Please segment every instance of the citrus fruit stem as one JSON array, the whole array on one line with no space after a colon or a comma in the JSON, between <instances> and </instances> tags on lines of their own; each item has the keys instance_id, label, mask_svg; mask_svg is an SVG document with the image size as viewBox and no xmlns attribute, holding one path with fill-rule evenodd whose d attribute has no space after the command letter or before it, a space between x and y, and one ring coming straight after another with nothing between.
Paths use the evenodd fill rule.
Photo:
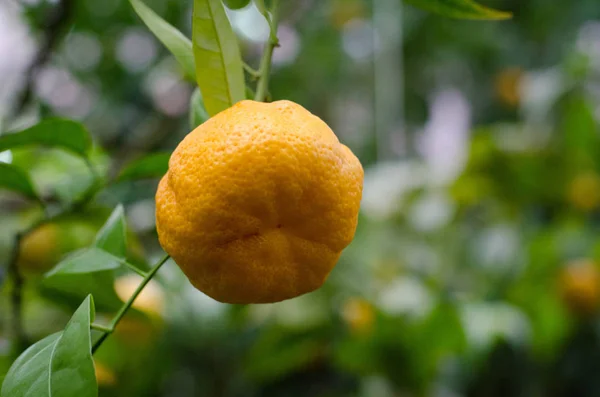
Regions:
<instances>
[{"instance_id":1,"label":"citrus fruit stem","mask_svg":"<svg viewBox=\"0 0 600 397\"><path fill-rule=\"evenodd\" d=\"M103 332L102 336L95 342L92 348L92 354L99 348L109 335L113 333L117 325L131 307L135 300L145 287L155 275L162 266L167 262L171 255L165 255L145 276L144 278L130 297L119 310L108 326L104 326L96 324L92 324L91 329L95 329Z\"/></svg>"},{"instance_id":2,"label":"citrus fruit stem","mask_svg":"<svg viewBox=\"0 0 600 397\"><path fill-rule=\"evenodd\" d=\"M277 22L278 0L274 0L271 12L271 17L267 18L270 29L270 37L266 44L265 50L263 54L258 72L259 76L255 98L256 101L263 101L267 98L268 90L269 76L270 74L272 57L274 49L280 44L277 35Z\"/></svg>"},{"instance_id":3,"label":"citrus fruit stem","mask_svg":"<svg viewBox=\"0 0 600 397\"><path fill-rule=\"evenodd\" d=\"M249 65L247 63L243 62L243 67L246 72L254 79L256 79L260 78L261 75L259 71L257 70L256 70Z\"/></svg>"}]
</instances>

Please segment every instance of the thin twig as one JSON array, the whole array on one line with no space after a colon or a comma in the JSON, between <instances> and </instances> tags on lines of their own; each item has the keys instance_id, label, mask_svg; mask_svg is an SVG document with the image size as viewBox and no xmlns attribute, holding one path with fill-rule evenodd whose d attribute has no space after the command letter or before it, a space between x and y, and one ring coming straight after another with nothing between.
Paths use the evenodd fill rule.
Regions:
<instances>
[{"instance_id":1,"label":"thin twig","mask_svg":"<svg viewBox=\"0 0 600 397\"><path fill-rule=\"evenodd\" d=\"M46 22L43 27L43 35L39 49L32 62L26 72L26 84L16 102L14 114L19 115L25 108L33 96L35 78L40 69L45 65L55 48L72 14L75 2L74 0L61 0L50 13Z\"/></svg>"},{"instance_id":2,"label":"thin twig","mask_svg":"<svg viewBox=\"0 0 600 397\"><path fill-rule=\"evenodd\" d=\"M103 334L94 344L92 348L92 354L99 348L109 335L113 333L118 324L130 308L135 300L149 282L163 265L167 262L170 257L169 255L165 255L146 275L127 302L122 306L108 326L103 328L105 329ZM98 327L94 328L98 330Z\"/></svg>"},{"instance_id":3,"label":"thin twig","mask_svg":"<svg viewBox=\"0 0 600 397\"><path fill-rule=\"evenodd\" d=\"M249 65L247 63L243 62L243 66L244 70L253 78L256 79L260 78L261 75L259 71L256 70Z\"/></svg>"}]
</instances>

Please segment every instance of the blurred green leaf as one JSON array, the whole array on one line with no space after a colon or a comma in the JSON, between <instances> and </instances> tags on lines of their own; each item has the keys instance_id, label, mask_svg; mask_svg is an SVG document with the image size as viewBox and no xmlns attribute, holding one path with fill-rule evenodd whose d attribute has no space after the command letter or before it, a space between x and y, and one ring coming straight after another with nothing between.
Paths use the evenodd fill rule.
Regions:
<instances>
[{"instance_id":1,"label":"blurred green leaf","mask_svg":"<svg viewBox=\"0 0 600 397\"><path fill-rule=\"evenodd\" d=\"M50 299L70 304L74 300L79 300L89 294L93 295L99 309L111 311L119 308L122 303L114 289L115 275L113 271L119 266L118 260L126 257L127 249L126 240L126 223L123 208L120 204L115 209L97 234L95 240L94 245L91 249L74 253L61 262L56 269L50 271L42 282L43 294Z\"/></svg>"},{"instance_id":2,"label":"blurred green leaf","mask_svg":"<svg viewBox=\"0 0 600 397\"><path fill-rule=\"evenodd\" d=\"M26 197L38 200L38 197L35 191L28 175L24 171L10 164L0 162L0 187L15 192L22 194Z\"/></svg>"},{"instance_id":3,"label":"blurred green leaf","mask_svg":"<svg viewBox=\"0 0 600 397\"><path fill-rule=\"evenodd\" d=\"M63 331L49 336L29 348L14 362L3 383L1 397L42 397L46 396L65 397L93 397L98 395L94 366L91 351L91 344L90 325L94 318L94 306L92 297L88 296L76 311Z\"/></svg>"},{"instance_id":4,"label":"blurred green leaf","mask_svg":"<svg viewBox=\"0 0 600 397\"><path fill-rule=\"evenodd\" d=\"M246 7L250 2L250 0L223 0L224 4L230 9L234 10L238 10Z\"/></svg>"},{"instance_id":5,"label":"blurred green leaf","mask_svg":"<svg viewBox=\"0 0 600 397\"><path fill-rule=\"evenodd\" d=\"M600 164L598 157L600 154L600 139L597 126L592 109L592 105L583 95L577 94L567 95L562 104L561 111L561 128L563 143L566 149L569 153L567 159L575 169L588 168L592 168L596 164Z\"/></svg>"},{"instance_id":6,"label":"blurred green leaf","mask_svg":"<svg viewBox=\"0 0 600 397\"><path fill-rule=\"evenodd\" d=\"M85 158L92 142L90 135L84 126L78 122L66 119L51 118L46 119L35 125L19 132L6 134L0 136L0 152L20 146L35 144L51 147L61 148L72 152Z\"/></svg>"},{"instance_id":7,"label":"blurred green leaf","mask_svg":"<svg viewBox=\"0 0 600 397\"><path fill-rule=\"evenodd\" d=\"M125 258L127 251L126 222L124 212L122 205L118 205L98 233L96 237L95 246L107 252L120 258Z\"/></svg>"},{"instance_id":8,"label":"blurred green leaf","mask_svg":"<svg viewBox=\"0 0 600 397\"><path fill-rule=\"evenodd\" d=\"M76 301L77 302L89 294L93 294L97 309L101 311L111 312L119 309L123 303L115 292L114 286L115 276L113 270L105 270L82 273L67 273L63 272L55 273L43 279L40 288L40 293L48 299L52 301L72 307Z\"/></svg>"},{"instance_id":9,"label":"blurred green leaf","mask_svg":"<svg viewBox=\"0 0 600 397\"><path fill-rule=\"evenodd\" d=\"M471 0L404 0L409 4L447 17L465 19L482 19L497 20L508 19L512 17L511 13L494 10L478 4Z\"/></svg>"},{"instance_id":10,"label":"blurred green leaf","mask_svg":"<svg viewBox=\"0 0 600 397\"><path fill-rule=\"evenodd\" d=\"M418 364L416 369L420 370L419 374L424 384L434 376L439 367L440 360L441 360L449 355L458 354L465 350L467 346L467 341L463 330L462 323L457 308L452 304L446 302L442 302L435 308L431 312L416 329L416 340L413 346L419 350L413 352L414 356Z\"/></svg>"},{"instance_id":11,"label":"blurred green leaf","mask_svg":"<svg viewBox=\"0 0 600 397\"><path fill-rule=\"evenodd\" d=\"M256 7L262 15L267 15L267 8L266 8L264 0L254 0Z\"/></svg>"},{"instance_id":12,"label":"blurred green leaf","mask_svg":"<svg viewBox=\"0 0 600 397\"><path fill-rule=\"evenodd\" d=\"M307 364L312 361L318 356L322 349L322 344L314 333L299 334L279 327L275 327L264 332L254 344L245 361L245 373L250 377L256 381L264 382L270 380L283 376Z\"/></svg>"},{"instance_id":13,"label":"blurred green leaf","mask_svg":"<svg viewBox=\"0 0 600 397\"><path fill-rule=\"evenodd\" d=\"M183 70L185 77L195 81L195 72L194 57L192 49L192 42L173 26L168 23L147 6L141 0L129 0L135 11L154 35L165 45L174 56L179 63Z\"/></svg>"},{"instance_id":14,"label":"blurred green leaf","mask_svg":"<svg viewBox=\"0 0 600 397\"><path fill-rule=\"evenodd\" d=\"M245 85L241 57L237 39L231 27L223 5L220 0L195 0L193 15L193 45L196 68L196 78L209 115L214 115L240 101L245 98Z\"/></svg>"},{"instance_id":15,"label":"blurred green leaf","mask_svg":"<svg viewBox=\"0 0 600 397\"><path fill-rule=\"evenodd\" d=\"M190 127L192 130L203 123L210 118L204 104L201 93L199 89L195 89L192 95L190 102L190 110L189 115L190 123Z\"/></svg>"},{"instance_id":16,"label":"blurred green leaf","mask_svg":"<svg viewBox=\"0 0 600 397\"><path fill-rule=\"evenodd\" d=\"M104 270L111 270L119 268L121 263L118 258L98 248L93 247L77 251L68 256L49 272L47 273L46 277L50 277L56 274L76 274L103 271Z\"/></svg>"},{"instance_id":17,"label":"blurred green leaf","mask_svg":"<svg viewBox=\"0 0 600 397\"><path fill-rule=\"evenodd\" d=\"M117 179L120 181L142 179L159 178L165 175L168 170L168 163L172 153L153 153L132 162L125 167Z\"/></svg>"}]
</instances>

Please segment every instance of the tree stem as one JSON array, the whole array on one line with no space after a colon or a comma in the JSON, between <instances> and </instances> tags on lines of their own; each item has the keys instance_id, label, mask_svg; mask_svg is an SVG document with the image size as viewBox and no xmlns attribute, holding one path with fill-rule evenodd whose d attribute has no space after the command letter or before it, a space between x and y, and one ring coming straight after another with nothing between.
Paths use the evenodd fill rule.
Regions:
<instances>
[{"instance_id":1,"label":"tree stem","mask_svg":"<svg viewBox=\"0 0 600 397\"><path fill-rule=\"evenodd\" d=\"M165 255L146 275L127 302L122 306L113 319L107 327L97 326L97 325L91 328L104 331L104 334L93 344L92 353L93 353L99 348L109 335L115 331L116 327L123 317L131 307L135 300L145 287L158 271L170 257L169 255ZM99 327L105 328L100 330Z\"/></svg>"},{"instance_id":2,"label":"tree stem","mask_svg":"<svg viewBox=\"0 0 600 397\"><path fill-rule=\"evenodd\" d=\"M22 298L25 281L18 265L22 240L38 228L68 214L73 212L86 205L98 192L102 186L98 175L96 174L92 183L79 199L66 206L56 214L52 215L48 215L47 207L43 205L44 216L26 229L16 234L10 260L7 266L7 274L12 283L12 290L10 295L11 309L11 332L15 342L16 349L19 353L26 348L28 344L27 336L23 327L22 312L23 300Z\"/></svg>"},{"instance_id":3,"label":"tree stem","mask_svg":"<svg viewBox=\"0 0 600 397\"><path fill-rule=\"evenodd\" d=\"M265 46L265 49L263 54L258 72L260 76L258 81L255 99L257 101L263 101L267 98L273 51L279 44L279 42L276 34L277 30L277 22L278 0L273 0L273 6L271 12L271 17L267 18L270 28L270 34L269 39Z\"/></svg>"},{"instance_id":4,"label":"tree stem","mask_svg":"<svg viewBox=\"0 0 600 397\"><path fill-rule=\"evenodd\" d=\"M18 233L15 238L10 261L8 265L7 271L12 283L12 290L10 295L11 307L11 313L12 337L15 343L15 349L19 354L27 345L27 338L24 330L22 316L22 299L24 280L18 265L21 243L23 235L22 233Z\"/></svg>"}]
</instances>

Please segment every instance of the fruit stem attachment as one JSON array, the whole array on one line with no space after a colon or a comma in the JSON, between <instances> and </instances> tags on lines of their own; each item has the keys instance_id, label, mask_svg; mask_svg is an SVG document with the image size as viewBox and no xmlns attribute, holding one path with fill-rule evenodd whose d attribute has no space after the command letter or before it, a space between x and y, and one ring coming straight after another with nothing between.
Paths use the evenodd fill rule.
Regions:
<instances>
[{"instance_id":1,"label":"fruit stem attachment","mask_svg":"<svg viewBox=\"0 0 600 397\"><path fill-rule=\"evenodd\" d=\"M128 300L119 310L108 326L105 327L97 324L92 324L91 329L95 329L104 332L100 338L95 342L92 348L92 354L99 348L109 335L113 333L120 321L131 307L135 300L149 282L163 265L167 262L171 255L165 255L146 275L142 281Z\"/></svg>"},{"instance_id":2,"label":"fruit stem attachment","mask_svg":"<svg viewBox=\"0 0 600 397\"><path fill-rule=\"evenodd\" d=\"M267 41L258 72L259 76L255 98L256 101L265 101L268 94L268 88L271 66L273 52L276 47L279 46L279 41L277 35L278 13L278 8L279 0L273 0L273 6L272 6L270 18L266 18L269 24L270 30L269 40Z\"/></svg>"}]
</instances>

